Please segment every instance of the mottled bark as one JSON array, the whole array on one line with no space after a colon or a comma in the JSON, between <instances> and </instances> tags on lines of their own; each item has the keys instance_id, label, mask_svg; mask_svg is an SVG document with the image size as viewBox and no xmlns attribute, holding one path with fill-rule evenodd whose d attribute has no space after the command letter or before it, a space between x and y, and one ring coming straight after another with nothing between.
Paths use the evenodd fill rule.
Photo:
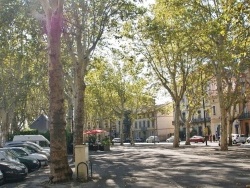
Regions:
<instances>
[{"instance_id":1,"label":"mottled bark","mask_svg":"<svg viewBox=\"0 0 250 188\"><path fill-rule=\"evenodd\" d=\"M180 102L176 101L178 102L175 102L175 123L174 138L173 147L175 148L179 147L179 137L180 121L180 116L181 112L180 107Z\"/></svg>"},{"instance_id":2,"label":"mottled bark","mask_svg":"<svg viewBox=\"0 0 250 188\"><path fill-rule=\"evenodd\" d=\"M222 79L221 75L218 73L216 75L217 90L219 99L220 106L221 118L221 131L220 142L220 146L222 151L226 151L228 150L227 137L227 121L226 110L224 105L225 105L223 92ZM218 69L216 70L218 71Z\"/></svg>"},{"instance_id":3,"label":"mottled bark","mask_svg":"<svg viewBox=\"0 0 250 188\"><path fill-rule=\"evenodd\" d=\"M86 86L85 86L82 74L81 72L77 73L78 76L76 80L75 81L76 91L74 97L75 95L74 102L74 116L75 114L74 121L74 127L73 132L74 146L83 144L83 135L84 117L84 102L85 90ZM81 71L79 70L81 69L77 70L75 71Z\"/></svg>"},{"instance_id":4,"label":"mottled bark","mask_svg":"<svg viewBox=\"0 0 250 188\"><path fill-rule=\"evenodd\" d=\"M185 122L186 126L186 140L185 145L190 145L190 125L189 121L187 121Z\"/></svg>"},{"instance_id":5,"label":"mottled bark","mask_svg":"<svg viewBox=\"0 0 250 188\"><path fill-rule=\"evenodd\" d=\"M59 1L54 0L51 4L47 1L40 1L46 14L46 30L48 38L48 56L49 72L48 70L49 78L49 104L50 102L49 111L50 140L50 179L51 183L55 183L60 182L67 181L72 179L72 171L68 163L65 131L66 127L65 115L64 102L64 94L63 73L61 61L60 56L61 40L62 22L62 7L63 1L57 0Z\"/></svg>"}]
</instances>

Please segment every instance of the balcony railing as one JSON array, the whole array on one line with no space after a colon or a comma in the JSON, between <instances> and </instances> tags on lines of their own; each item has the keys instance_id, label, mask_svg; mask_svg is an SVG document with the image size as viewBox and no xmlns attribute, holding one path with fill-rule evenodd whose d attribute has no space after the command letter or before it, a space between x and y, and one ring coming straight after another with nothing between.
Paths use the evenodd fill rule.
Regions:
<instances>
[{"instance_id":1,"label":"balcony railing","mask_svg":"<svg viewBox=\"0 0 250 188\"><path fill-rule=\"evenodd\" d=\"M203 123L204 122L204 118L193 118L191 121L191 123ZM211 122L211 117L206 117L206 122ZM184 125L184 122L180 121L180 124L183 125ZM172 125L175 125L175 121L172 121Z\"/></svg>"},{"instance_id":2,"label":"balcony railing","mask_svg":"<svg viewBox=\"0 0 250 188\"><path fill-rule=\"evenodd\" d=\"M191 123L203 123L204 122L204 118L193 118L191 121ZM206 122L211 122L211 117L207 117L205 118Z\"/></svg>"},{"instance_id":3,"label":"balcony railing","mask_svg":"<svg viewBox=\"0 0 250 188\"><path fill-rule=\"evenodd\" d=\"M247 113L242 113L239 118L241 120L246 119L250 119L250 112L245 112Z\"/></svg>"}]
</instances>

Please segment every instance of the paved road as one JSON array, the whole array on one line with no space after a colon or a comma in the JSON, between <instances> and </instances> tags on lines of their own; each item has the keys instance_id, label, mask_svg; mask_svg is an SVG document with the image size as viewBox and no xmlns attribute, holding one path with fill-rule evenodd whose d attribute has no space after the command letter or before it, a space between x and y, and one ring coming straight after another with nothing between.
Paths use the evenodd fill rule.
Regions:
<instances>
[{"instance_id":1,"label":"paved road","mask_svg":"<svg viewBox=\"0 0 250 188\"><path fill-rule=\"evenodd\" d=\"M250 148L246 148L235 146L229 148L229 151L225 152L220 151L218 146L182 146L174 150L170 145L138 145L134 147L128 145L124 146L117 145L112 147L110 152L91 152L90 157L93 162L93 178L88 182L83 183L75 181L69 183L54 185L46 185L49 174L49 169L42 169L31 174L25 181L21 182L3 185L7 188L18 187L32 188L30 187L51 187L56 188L67 187L110 188L157 188L159 187L176 188L244 188L250 184ZM71 167L74 171L74 166Z\"/></svg>"}]
</instances>

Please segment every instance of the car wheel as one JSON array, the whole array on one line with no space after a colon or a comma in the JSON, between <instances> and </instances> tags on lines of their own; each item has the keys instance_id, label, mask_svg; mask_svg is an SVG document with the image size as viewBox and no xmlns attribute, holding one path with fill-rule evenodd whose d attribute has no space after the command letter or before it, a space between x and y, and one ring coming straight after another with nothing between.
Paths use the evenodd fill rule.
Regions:
<instances>
[{"instance_id":1,"label":"car wheel","mask_svg":"<svg viewBox=\"0 0 250 188\"><path fill-rule=\"evenodd\" d=\"M233 144L237 144L237 143L234 139Z\"/></svg>"}]
</instances>

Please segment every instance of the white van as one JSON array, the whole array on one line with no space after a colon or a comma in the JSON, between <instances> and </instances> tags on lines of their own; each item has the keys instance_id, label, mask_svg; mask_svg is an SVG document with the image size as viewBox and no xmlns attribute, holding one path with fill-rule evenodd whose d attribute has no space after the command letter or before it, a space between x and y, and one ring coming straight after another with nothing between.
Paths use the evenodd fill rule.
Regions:
<instances>
[{"instance_id":1,"label":"white van","mask_svg":"<svg viewBox=\"0 0 250 188\"><path fill-rule=\"evenodd\" d=\"M42 135L15 135L13 139L13 141L28 141L33 142L39 145L43 148L50 148L50 142Z\"/></svg>"}]
</instances>

